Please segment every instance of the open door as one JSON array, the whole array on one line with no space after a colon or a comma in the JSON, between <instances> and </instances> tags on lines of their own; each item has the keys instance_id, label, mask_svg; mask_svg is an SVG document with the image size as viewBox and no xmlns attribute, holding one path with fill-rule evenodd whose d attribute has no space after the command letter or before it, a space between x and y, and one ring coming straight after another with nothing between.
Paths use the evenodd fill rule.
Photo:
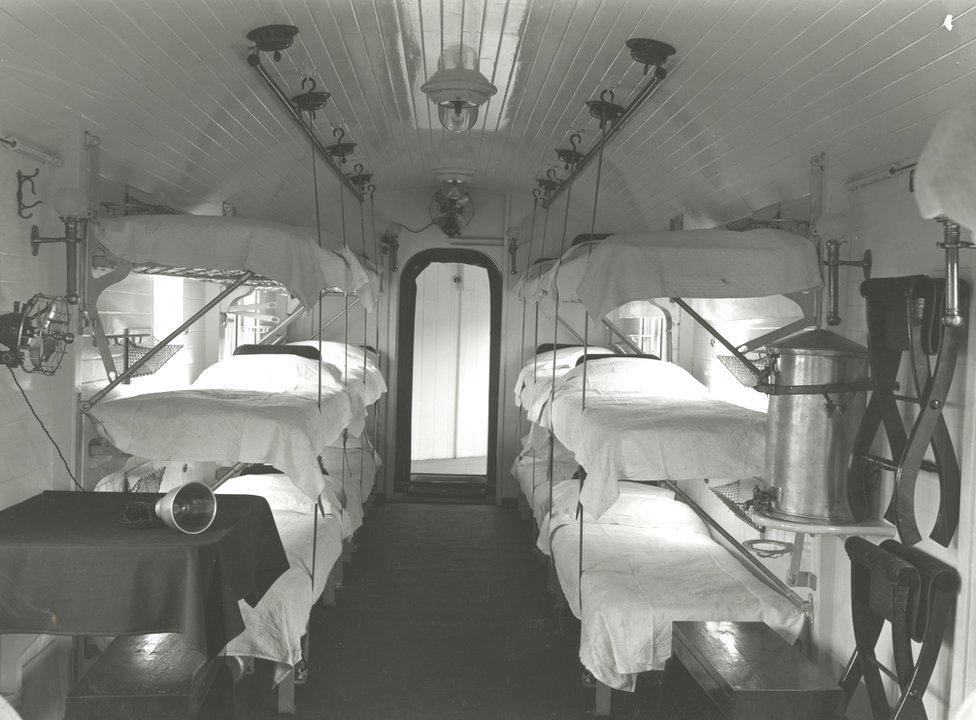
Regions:
<instances>
[{"instance_id":1,"label":"open door","mask_svg":"<svg viewBox=\"0 0 976 720\"><path fill-rule=\"evenodd\" d=\"M497 395L500 354L501 276L487 257L473 250L445 249L422 252L412 258L401 274L398 368L397 437L395 491L417 499L493 500L497 481L495 463L497 440Z\"/></svg>"}]
</instances>

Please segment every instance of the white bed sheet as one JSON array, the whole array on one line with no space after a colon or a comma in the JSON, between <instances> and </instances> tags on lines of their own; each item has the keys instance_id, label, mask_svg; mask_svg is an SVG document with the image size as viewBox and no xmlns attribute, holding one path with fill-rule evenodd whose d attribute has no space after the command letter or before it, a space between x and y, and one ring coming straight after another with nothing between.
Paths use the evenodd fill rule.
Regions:
<instances>
[{"instance_id":1,"label":"white bed sheet","mask_svg":"<svg viewBox=\"0 0 976 720\"><path fill-rule=\"evenodd\" d=\"M368 443L366 448L347 445L345 452L345 463L341 441L325 449L322 454L322 464L329 474L327 482L336 493L341 487L341 495L344 499L342 515L342 533L344 538L352 536L363 523L364 515L363 505L374 488L376 475L382 464L378 455Z\"/></svg>"},{"instance_id":2,"label":"white bed sheet","mask_svg":"<svg viewBox=\"0 0 976 720\"><path fill-rule=\"evenodd\" d=\"M530 408L537 394L536 387L539 383L545 383L544 392L548 393L553 373L553 365L555 364L557 379L573 368L584 353L583 345L556 349L554 364L553 352L540 353L532 357L520 371L514 388L516 407ZM613 351L600 346L590 346L588 353L612 353Z\"/></svg>"},{"instance_id":3,"label":"white bed sheet","mask_svg":"<svg viewBox=\"0 0 976 720\"><path fill-rule=\"evenodd\" d=\"M358 346L349 344L348 349L344 343L329 341L322 341L311 340L288 343L291 345L313 347L320 347L322 362L338 369L340 378L348 378L351 391L354 387L361 390L364 405L368 407L377 401L387 390L385 380L376 363L374 354Z\"/></svg>"},{"instance_id":4,"label":"white bed sheet","mask_svg":"<svg viewBox=\"0 0 976 720\"><path fill-rule=\"evenodd\" d=\"M316 458L347 429L357 435L362 432L365 414L360 397L352 395L328 373L322 374L321 410L318 391L318 361L287 355L234 356L208 370L189 388L104 401L88 411L102 433L115 447L129 454L155 460L214 461L224 464L246 462L270 464L288 475L309 498L315 500L326 486ZM246 373L240 369L249 368L254 372Z\"/></svg>"},{"instance_id":5,"label":"white bed sheet","mask_svg":"<svg viewBox=\"0 0 976 720\"><path fill-rule=\"evenodd\" d=\"M581 413L582 399L582 368L575 368L558 381L552 408L544 407L538 420L545 427L551 422L555 436L570 450L587 473L582 504L597 518L617 499L617 480L647 481L708 479L741 479L762 476L765 444L765 414L711 398L707 389L684 370L668 362L637 358L610 358L589 364L585 413Z\"/></svg>"},{"instance_id":6,"label":"white bed sheet","mask_svg":"<svg viewBox=\"0 0 976 720\"><path fill-rule=\"evenodd\" d=\"M518 481L521 492L530 506L537 522L541 522L549 510L548 449L547 443L537 449L531 446L530 436L526 436L523 443L523 450L513 463L510 471L513 477ZM553 451L553 483L554 487L570 479L577 471L578 465L573 455L557 439Z\"/></svg>"},{"instance_id":7,"label":"white bed sheet","mask_svg":"<svg viewBox=\"0 0 976 720\"><path fill-rule=\"evenodd\" d=\"M227 216L155 215L137 215L127 217L101 220L93 225L95 237L113 256L136 264L157 264L162 266L220 270L249 270L284 285L299 298L305 307L311 308L322 291L332 290L351 292L360 291L367 307L373 306L368 276L355 255L328 233L323 238L324 247L319 249L315 229Z\"/></svg>"},{"instance_id":8,"label":"white bed sheet","mask_svg":"<svg viewBox=\"0 0 976 720\"><path fill-rule=\"evenodd\" d=\"M662 527L609 524L583 519L582 616L579 603L579 523L571 519L576 493L562 493L557 501L563 520L550 529L550 543L559 582L572 612L581 620L580 662L599 680L612 688L628 691L634 690L637 673L662 669L671 654L672 623L676 621L763 621L790 643L795 641L804 626L804 614L791 602L750 573L737 559L710 537L689 507L675 500L661 500Z\"/></svg>"},{"instance_id":9,"label":"white bed sheet","mask_svg":"<svg viewBox=\"0 0 976 720\"><path fill-rule=\"evenodd\" d=\"M325 518L317 515L279 511L274 513L274 520L291 567L276 580L254 608L242 600L239 605L246 630L228 643L222 654L232 656L262 658L275 663L274 680L276 685L302 657L301 640L306 631L311 609L324 590L329 574L342 553L341 523L336 509L327 506ZM313 521L316 516L318 525L315 555L315 580L313 589L311 574L314 536Z\"/></svg>"},{"instance_id":10,"label":"white bed sheet","mask_svg":"<svg viewBox=\"0 0 976 720\"><path fill-rule=\"evenodd\" d=\"M600 317L627 302L652 298L733 298L762 297L815 290L823 286L815 243L797 235L777 230L762 229L740 232L721 230L697 230L613 235L596 245L589 256L584 256L585 266L576 293L592 317ZM569 293L561 288L560 300L570 300Z\"/></svg>"}]
</instances>

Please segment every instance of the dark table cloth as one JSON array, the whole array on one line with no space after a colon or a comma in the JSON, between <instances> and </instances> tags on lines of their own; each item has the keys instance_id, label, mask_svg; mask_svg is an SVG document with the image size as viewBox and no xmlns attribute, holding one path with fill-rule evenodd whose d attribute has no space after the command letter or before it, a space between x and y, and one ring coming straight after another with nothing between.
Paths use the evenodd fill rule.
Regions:
<instances>
[{"instance_id":1,"label":"dark table cloth","mask_svg":"<svg viewBox=\"0 0 976 720\"><path fill-rule=\"evenodd\" d=\"M216 520L208 530L198 535L186 535L162 525L148 529L133 529L122 525L119 518L125 504L134 500L156 501L158 494L91 493L47 491L0 512L0 633L42 633L68 635L125 635L164 632L182 632L190 646L212 657L245 628L237 602L242 598L254 606L278 576L290 567L266 500L256 496L218 495Z\"/></svg>"}]
</instances>

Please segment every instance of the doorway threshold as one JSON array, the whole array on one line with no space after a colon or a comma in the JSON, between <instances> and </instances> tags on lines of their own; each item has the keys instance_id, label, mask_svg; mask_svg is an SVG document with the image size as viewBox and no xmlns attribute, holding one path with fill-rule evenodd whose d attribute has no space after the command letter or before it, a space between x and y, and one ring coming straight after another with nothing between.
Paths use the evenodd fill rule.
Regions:
<instances>
[{"instance_id":1,"label":"doorway threshold","mask_svg":"<svg viewBox=\"0 0 976 720\"><path fill-rule=\"evenodd\" d=\"M482 502L487 500L487 475L473 475L434 473L411 473L406 496L412 499L420 499L436 501L466 501Z\"/></svg>"}]
</instances>

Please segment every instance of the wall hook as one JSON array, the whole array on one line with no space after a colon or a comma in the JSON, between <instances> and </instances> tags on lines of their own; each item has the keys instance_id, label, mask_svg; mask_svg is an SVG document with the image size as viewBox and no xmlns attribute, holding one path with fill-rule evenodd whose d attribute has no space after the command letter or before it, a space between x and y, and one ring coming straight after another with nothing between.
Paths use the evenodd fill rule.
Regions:
<instances>
[{"instance_id":1,"label":"wall hook","mask_svg":"<svg viewBox=\"0 0 976 720\"><path fill-rule=\"evenodd\" d=\"M31 194L36 196L37 192L35 186L34 179L39 175L39 168L36 168L33 174L27 175L18 170L17 173L18 187L17 191L18 215L23 219L29 219L33 217L32 213L25 214L24 211L43 203L40 199L30 204L26 204L23 199L23 189L25 184L29 184Z\"/></svg>"}]
</instances>

